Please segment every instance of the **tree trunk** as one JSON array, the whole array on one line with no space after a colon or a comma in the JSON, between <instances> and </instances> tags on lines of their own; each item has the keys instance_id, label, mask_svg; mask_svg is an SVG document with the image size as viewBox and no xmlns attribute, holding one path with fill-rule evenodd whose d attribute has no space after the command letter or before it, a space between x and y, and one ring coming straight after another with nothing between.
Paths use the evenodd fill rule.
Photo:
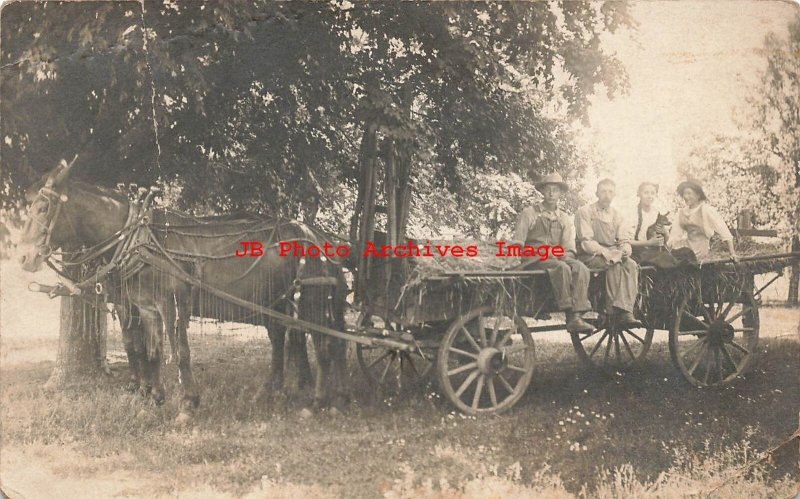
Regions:
<instances>
[{"instance_id":1,"label":"tree trunk","mask_svg":"<svg viewBox=\"0 0 800 499\"><path fill-rule=\"evenodd\" d=\"M109 372L106 361L107 318L106 305L99 295L89 295L84 299L68 296L61 297L59 345L56 366L44 387L55 388L80 378Z\"/></svg>"},{"instance_id":2,"label":"tree trunk","mask_svg":"<svg viewBox=\"0 0 800 499\"><path fill-rule=\"evenodd\" d=\"M789 281L789 287L787 301L788 306L798 306L798 290L800 286L800 263L795 263L791 268L791 273ZM793 236L791 251L795 252L800 251L800 236Z\"/></svg>"}]
</instances>

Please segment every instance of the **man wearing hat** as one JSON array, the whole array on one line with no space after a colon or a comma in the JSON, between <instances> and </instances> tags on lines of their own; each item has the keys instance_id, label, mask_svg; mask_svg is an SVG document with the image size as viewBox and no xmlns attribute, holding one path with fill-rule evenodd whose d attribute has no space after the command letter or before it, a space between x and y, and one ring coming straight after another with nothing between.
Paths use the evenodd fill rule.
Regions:
<instances>
[{"instance_id":1,"label":"man wearing hat","mask_svg":"<svg viewBox=\"0 0 800 499\"><path fill-rule=\"evenodd\" d=\"M590 272L586 266L576 259L575 228L570 216L558 208L559 202L567 190L567 186L558 173L550 173L534 184L536 188L543 196L543 202L527 207L519 214L512 243L536 246L546 245L550 246L559 245L564 248L564 256L560 258L551 258L543 261L534 260L526 268L547 270L556 302L560 310L565 312L567 319L567 330L572 333L594 331L593 326L582 320L582 314L592 309L588 297L588 291Z\"/></svg>"},{"instance_id":2,"label":"man wearing hat","mask_svg":"<svg viewBox=\"0 0 800 499\"><path fill-rule=\"evenodd\" d=\"M616 185L611 179L603 179L598 184L596 194L599 201L584 206L577 210L575 220L578 244L578 258L592 269L605 270L605 312L620 326L636 326L640 325L633 315L634 304L638 293L638 264L631 258L630 229L623 216L610 205L615 195Z\"/></svg>"},{"instance_id":3,"label":"man wearing hat","mask_svg":"<svg viewBox=\"0 0 800 499\"><path fill-rule=\"evenodd\" d=\"M733 236L721 216L715 208L707 202L707 198L701 184L694 180L688 179L678 185L677 192L687 205L679 210L670 235L669 243L670 249L689 248L694 252L698 259L704 259L709 256L710 248L710 239L716 233L726 245L731 257L734 261L738 260L733 241Z\"/></svg>"}]
</instances>

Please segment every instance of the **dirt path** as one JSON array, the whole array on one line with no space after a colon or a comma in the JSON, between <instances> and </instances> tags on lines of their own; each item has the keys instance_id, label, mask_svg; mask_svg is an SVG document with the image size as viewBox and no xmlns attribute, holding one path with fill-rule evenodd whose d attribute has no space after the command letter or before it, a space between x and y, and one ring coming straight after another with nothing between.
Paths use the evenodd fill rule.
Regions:
<instances>
[{"instance_id":1,"label":"dirt path","mask_svg":"<svg viewBox=\"0 0 800 499\"><path fill-rule=\"evenodd\" d=\"M168 473L140 472L134 473L124 470L109 470L101 460L87 457L77 449L51 446L5 447L0 452L0 487L10 499L131 498L177 497L184 498L226 498L241 497L245 499L269 498L314 497L322 499L330 496L318 488L285 483L277 483L266 479L254 484L250 492L240 496L221 491L205 485L180 484Z\"/></svg>"}]
</instances>

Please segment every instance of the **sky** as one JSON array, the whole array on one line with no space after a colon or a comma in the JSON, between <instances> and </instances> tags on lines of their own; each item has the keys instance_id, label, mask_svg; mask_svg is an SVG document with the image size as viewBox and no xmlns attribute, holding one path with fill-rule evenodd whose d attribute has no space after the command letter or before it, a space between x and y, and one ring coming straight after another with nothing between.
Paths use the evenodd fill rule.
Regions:
<instances>
[{"instance_id":1,"label":"sky","mask_svg":"<svg viewBox=\"0 0 800 499\"><path fill-rule=\"evenodd\" d=\"M795 2L767 0L701 0L679 1L655 0L631 0L631 14L639 25L633 30L625 30L604 39L605 47L616 52L629 75L630 94L610 100L604 95L595 96L590 113L589 139L607 161L611 169L608 173L617 181L618 203L635 204L635 188L644 180L657 181L671 192L678 181L676 168L686 156L693 144L716 133L735 132L733 117L734 110L744 108L748 90L758 83L759 73L767 66L762 50L765 36L771 31L784 38L788 36L788 24L800 7ZM594 193L593 182L587 182L584 192Z\"/></svg>"}]
</instances>

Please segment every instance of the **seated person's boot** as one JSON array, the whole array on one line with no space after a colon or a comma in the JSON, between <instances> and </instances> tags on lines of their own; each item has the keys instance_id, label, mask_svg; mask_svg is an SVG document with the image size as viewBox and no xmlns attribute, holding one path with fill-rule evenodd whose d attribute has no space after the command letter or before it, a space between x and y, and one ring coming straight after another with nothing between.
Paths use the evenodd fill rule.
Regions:
<instances>
[{"instance_id":1,"label":"seated person's boot","mask_svg":"<svg viewBox=\"0 0 800 499\"><path fill-rule=\"evenodd\" d=\"M643 324L638 320L636 319L632 313L627 311L615 308L615 316L614 318L617 325L621 327L639 327Z\"/></svg>"},{"instance_id":2,"label":"seated person's boot","mask_svg":"<svg viewBox=\"0 0 800 499\"><path fill-rule=\"evenodd\" d=\"M568 332L572 333L591 332L595 329L592 325L582 319L580 312L570 311L566 312L567 320L566 328Z\"/></svg>"}]
</instances>

